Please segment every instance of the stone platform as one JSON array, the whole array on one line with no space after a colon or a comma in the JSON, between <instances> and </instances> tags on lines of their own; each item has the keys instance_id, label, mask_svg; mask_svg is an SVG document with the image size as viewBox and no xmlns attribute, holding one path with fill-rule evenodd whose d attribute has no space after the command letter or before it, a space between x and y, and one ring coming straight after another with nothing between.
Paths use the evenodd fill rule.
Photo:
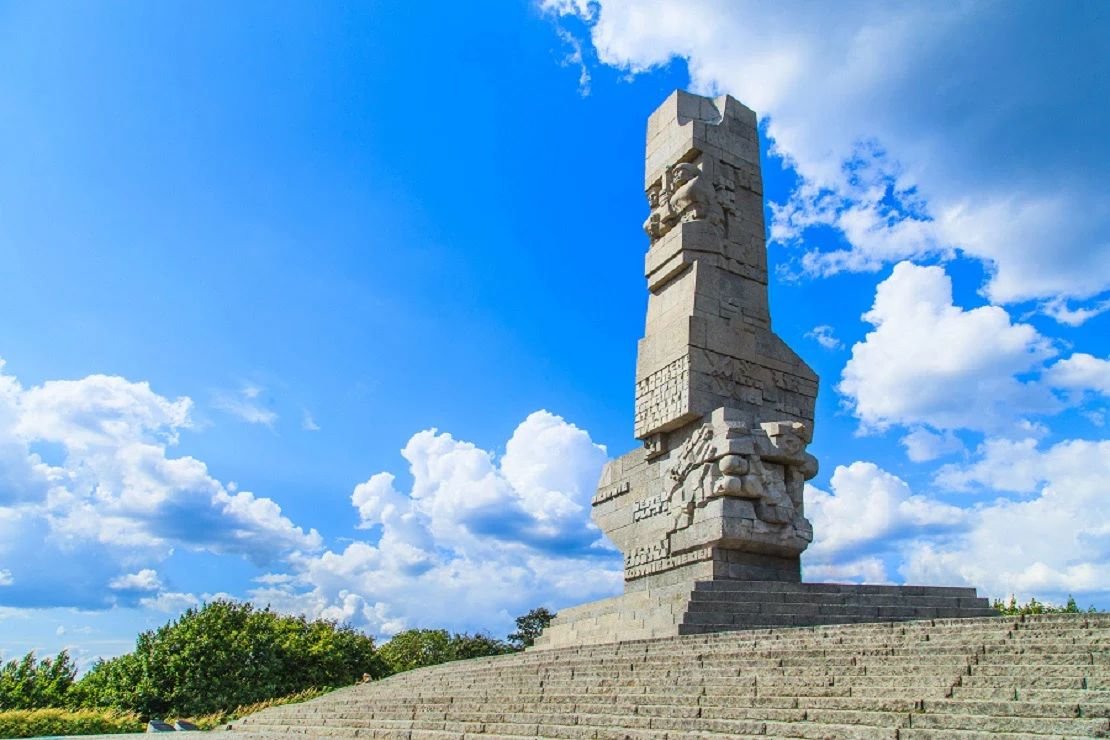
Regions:
<instances>
[{"instance_id":1,"label":"stone platform","mask_svg":"<svg viewBox=\"0 0 1110 740\"><path fill-rule=\"evenodd\" d=\"M378 682L346 688L305 703L270 708L230 725L235 736L260 740L297 737L401 738L407 740L464 740L468 738L627 738L633 740L674 740L682 738L825 738L868 740L1032 740L1110 736L1110 614L1076 614L1013 618L1004 617L754 630L544 650L457 662L403 673Z\"/></svg>"},{"instance_id":2,"label":"stone platform","mask_svg":"<svg viewBox=\"0 0 1110 740\"><path fill-rule=\"evenodd\" d=\"M955 587L897 586L761 581L704 581L630 593L562 610L537 641L536 648L547 648L747 629L897 621L933 618L957 618L997 616L986 599L978 597L974 588Z\"/></svg>"}]
</instances>

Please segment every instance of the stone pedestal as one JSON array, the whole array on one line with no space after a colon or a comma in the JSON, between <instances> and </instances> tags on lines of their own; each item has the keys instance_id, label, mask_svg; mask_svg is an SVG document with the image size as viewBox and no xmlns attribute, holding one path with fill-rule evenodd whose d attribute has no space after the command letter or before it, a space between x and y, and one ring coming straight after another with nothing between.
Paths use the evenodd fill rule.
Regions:
<instances>
[{"instance_id":1,"label":"stone pedestal","mask_svg":"<svg viewBox=\"0 0 1110 740\"><path fill-rule=\"evenodd\" d=\"M563 610L536 641L536 649L555 648L728 631L824 625L998 616L986 600L977 596L974 588L716 580L694 582L641 590Z\"/></svg>"}]
</instances>

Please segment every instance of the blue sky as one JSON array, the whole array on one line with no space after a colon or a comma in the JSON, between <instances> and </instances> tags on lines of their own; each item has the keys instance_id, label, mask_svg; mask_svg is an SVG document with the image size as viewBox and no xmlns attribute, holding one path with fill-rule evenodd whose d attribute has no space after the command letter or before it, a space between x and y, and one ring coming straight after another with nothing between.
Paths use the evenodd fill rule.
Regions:
<instances>
[{"instance_id":1,"label":"blue sky","mask_svg":"<svg viewBox=\"0 0 1110 740\"><path fill-rule=\"evenodd\" d=\"M675 87L735 95L761 114L774 327L822 376L814 451L823 464L806 500L818 536L805 561L807 579L974 584L990 596L1030 596L1110 607L1110 455L1105 404L1110 391L1110 192L1108 6L1080 1L1061 9L1033 3L777 5L681 0L590 2L501 2L481 13L457 4L384 3L351 8L305 3L112 4L11 2L0 5L0 508L0 652L70 648L84 659L127 651L137 634L218 593L348 621L380 637L413 625L507 633L514 616L542 603L556 609L620 590L619 558L588 525L588 502L603 460L630 450L635 343L644 328L642 141L646 117Z\"/></svg>"}]
</instances>

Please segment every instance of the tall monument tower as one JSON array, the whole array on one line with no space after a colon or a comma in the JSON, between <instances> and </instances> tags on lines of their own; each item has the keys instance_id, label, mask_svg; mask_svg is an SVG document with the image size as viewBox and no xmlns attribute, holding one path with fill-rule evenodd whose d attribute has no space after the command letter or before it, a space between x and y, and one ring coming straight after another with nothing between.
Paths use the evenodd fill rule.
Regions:
<instances>
[{"instance_id":1,"label":"tall monument tower","mask_svg":"<svg viewBox=\"0 0 1110 740\"><path fill-rule=\"evenodd\" d=\"M650 239L645 268L649 293L645 335L638 344L635 433L645 446L609 464L594 502L594 520L625 554L625 577L630 589L689 579L800 581L799 556L813 538L803 510L802 483L817 473L817 461L804 450L812 435L817 375L772 331L767 289L768 277L756 114L727 95L715 100L677 91L652 115L648 123L645 188L651 212L644 226Z\"/></svg>"},{"instance_id":2,"label":"tall monument tower","mask_svg":"<svg viewBox=\"0 0 1110 740\"><path fill-rule=\"evenodd\" d=\"M666 453L668 435L722 407L736 409L740 418L753 427L765 421L793 421L812 426L817 385L816 375L771 329L761 172L756 114L729 96L714 100L676 91L648 121L645 191L652 211L644 226L651 241L645 268L649 293L646 334L639 344L636 380L635 436L645 441L652 457Z\"/></svg>"},{"instance_id":3,"label":"tall monument tower","mask_svg":"<svg viewBox=\"0 0 1110 740\"><path fill-rule=\"evenodd\" d=\"M644 265L649 295L645 333L638 345L634 434L644 445L606 465L593 502L592 519L624 555L625 594L563 611L539 639L537 647L633 639L721 629L993 614L972 589L801 583L800 556L814 536L804 512L803 484L817 473L817 460L805 450L812 437L818 376L773 332L768 302L768 278L757 118L754 112L727 95L714 99L676 91L648 118L645 189L651 211L644 226L650 241Z\"/></svg>"}]
</instances>

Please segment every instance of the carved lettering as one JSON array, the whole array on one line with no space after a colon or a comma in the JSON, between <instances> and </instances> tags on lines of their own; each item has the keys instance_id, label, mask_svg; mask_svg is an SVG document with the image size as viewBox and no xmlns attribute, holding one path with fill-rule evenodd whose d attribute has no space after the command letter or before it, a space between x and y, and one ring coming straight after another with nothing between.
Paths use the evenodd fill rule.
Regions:
<instances>
[{"instance_id":1,"label":"carved lettering","mask_svg":"<svg viewBox=\"0 0 1110 740\"><path fill-rule=\"evenodd\" d=\"M635 436L643 437L652 431L681 416L689 410L689 380L690 362L688 354L683 356L637 383L636 397Z\"/></svg>"},{"instance_id":2,"label":"carved lettering","mask_svg":"<svg viewBox=\"0 0 1110 740\"><path fill-rule=\"evenodd\" d=\"M671 553L668 540L664 540L649 546L644 546L637 548L629 553L625 557L625 566L626 570L633 567L665 558Z\"/></svg>"},{"instance_id":3,"label":"carved lettering","mask_svg":"<svg viewBox=\"0 0 1110 740\"><path fill-rule=\"evenodd\" d=\"M595 495L592 501L592 505L596 506L631 492L631 483L627 481L623 481L619 483L604 489L599 490Z\"/></svg>"},{"instance_id":4,"label":"carved lettering","mask_svg":"<svg viewBox=\"0 0 1110 740\"><path fill-rule=\"evenodd\" d=\"M713 556L711 547L704 547L672 556L667 556L632 566L626 566L625 579L630 580L662 572L693 563L711 560Z\"/></svg>"},{"instance_id":5,"label":"carved lettering","mask_svg":"<svg viewBox=\"0 0 1110 740\"><path fill-rule=\"evenodd\" d=\"M665 513L668 508L668 497L660 495L636 502L633 511L633 522L638 521Z\"/></svg>"}]
</instances>

